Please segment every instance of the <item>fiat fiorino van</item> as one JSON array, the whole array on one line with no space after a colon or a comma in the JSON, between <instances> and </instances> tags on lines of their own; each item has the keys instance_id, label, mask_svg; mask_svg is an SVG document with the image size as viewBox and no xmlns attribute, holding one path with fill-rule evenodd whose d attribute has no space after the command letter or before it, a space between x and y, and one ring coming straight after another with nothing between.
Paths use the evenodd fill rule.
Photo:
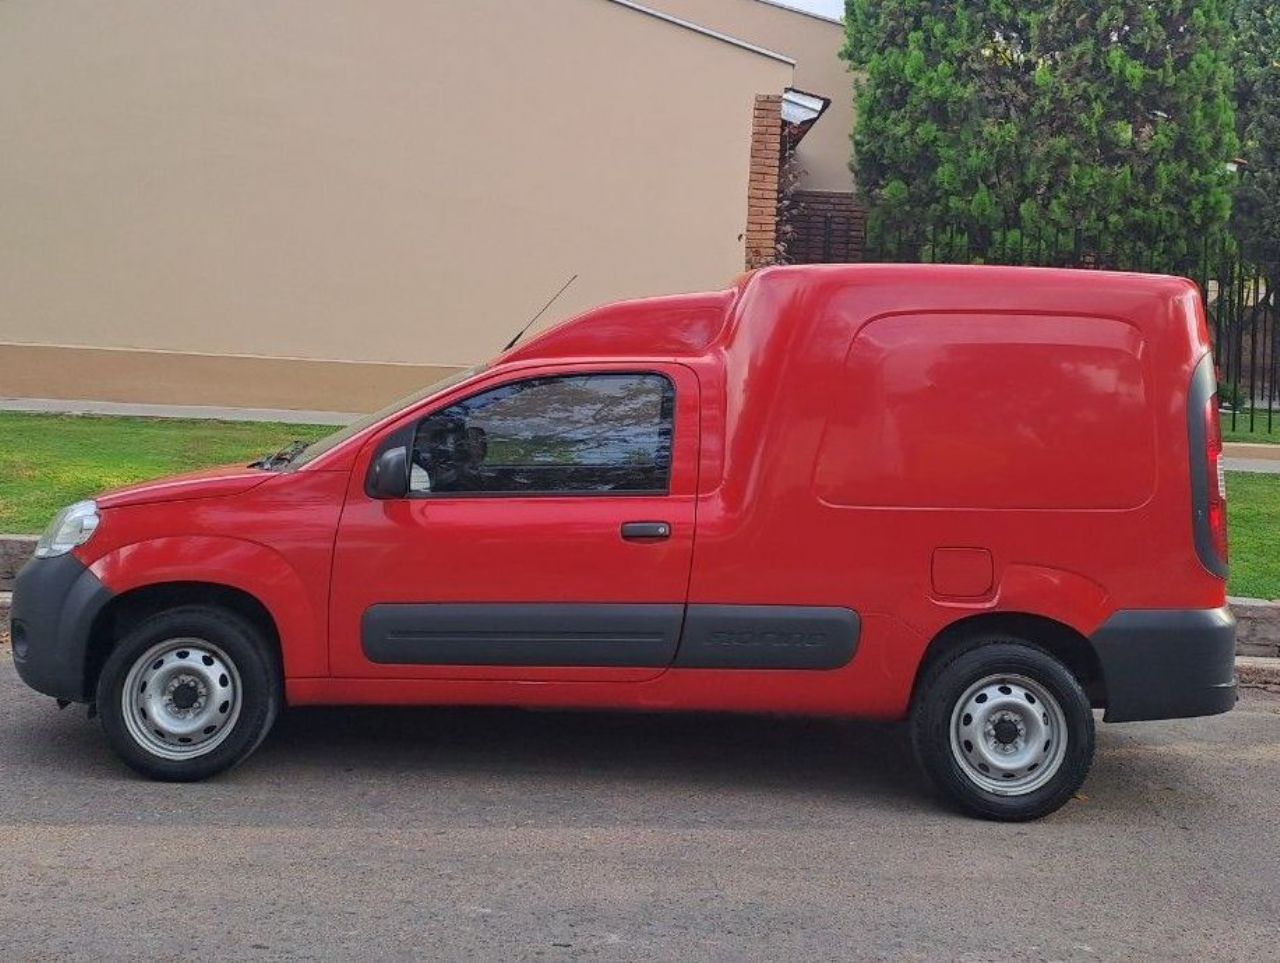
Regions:
<instances>
[{"instance_id":1,"label":"fiat fiorino van","mask_svg":"<svg viewBox=\"0 0 1280 963\"><path fill-rule=\"evenodd\" d=\"M260 461L133 486L70 506L55 518L17 582L12 611L14 663L30 687L61 700L94 703L112 748L135 770L163 780L199 780L236 764L260 745L281 706L328 704L450 704L814 714L908 721L918 760L944 796L974 815L1023 820L1052 812L1081 787L1094 751L1095 708L1110 722L1216 714L1234 706L1234 621L1226 605L1227 536L1215 376L1201 297L1192 282L1168 277L1016 268L860 265L771 268L747 275L729 290L616 304L583 315L314 443Z\"/></svg>"}]
</instances>

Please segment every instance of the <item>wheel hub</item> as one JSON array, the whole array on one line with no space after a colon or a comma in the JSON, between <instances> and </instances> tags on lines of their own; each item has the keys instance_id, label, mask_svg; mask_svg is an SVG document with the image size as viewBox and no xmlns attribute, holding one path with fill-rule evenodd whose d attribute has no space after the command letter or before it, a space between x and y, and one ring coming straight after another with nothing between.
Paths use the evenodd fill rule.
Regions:
<instances>
[{"instance_id":1,"label":"wheel hub","mask_svg":"<svg viewBox=\"0 0 1280 963\"><path fill-rule=\"evenodd\" d=\"M993 734L996 741L1002 746L1011 747L1015 745L1019 737L1021 730L1021 726L1010 717L1006 716L997 720L993 727Z\"/></svg>"},{"instance_id":2,"label":"wheel hub","mask_svg":"<svg viewBox=\"0 0 1280 963\"><path fill-rule=\"evenodd\" d=\"M198 706L204 698L204 691L198 680L192 676L182 675L174 679L167 687L167 693L170 705L178 710L188 710Z\"/></svg>"},{"instance_id":3,"label":"wheel hub","mask_svg":"<svg viewBox=\"0 0 1280 963\"><path fill-rule=\"evenodd\" d=\"M1049 781L1060 767L1065 754L1066 738L1065 716L1055 697L1041 683L1015 674L984 677L969 687L955 704L951 720L951 745L953 757L964 775L980 788L998 795L1023 795L1034 791Z\"/></svg>"},{"instance_id":4,"label":"wheel hub","mask_svg":"<svg viewBox=\"0 0 1280 963\"><path fill-rule=\"evenodd\" d=\"M142 748L161 758L177 760L206 754L222 743L233 729L239 715L242 697L240 676L234 663L219 647L207 641L194 639L172 639L155 645L136 660L126 677L121 696L124 719L130 735Z\"/></svg>"}]
</instances>

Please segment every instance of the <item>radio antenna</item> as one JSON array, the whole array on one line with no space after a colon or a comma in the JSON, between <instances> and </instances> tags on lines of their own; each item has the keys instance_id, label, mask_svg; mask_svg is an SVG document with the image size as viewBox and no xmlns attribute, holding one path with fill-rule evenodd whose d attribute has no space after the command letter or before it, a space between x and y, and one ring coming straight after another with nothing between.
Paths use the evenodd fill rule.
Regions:
<instances>
[{"instance_id":1,"label":"radio antenna","mask_svg":"<svg viewBox=\"0 0 1280 963\"><path fill-rule=\"evenodd\" d=\"M575 272L565 283L533 317L506 345L502 351L511 350L535 322L550 308L578 277Z\"/></svg>"}]
</instances>

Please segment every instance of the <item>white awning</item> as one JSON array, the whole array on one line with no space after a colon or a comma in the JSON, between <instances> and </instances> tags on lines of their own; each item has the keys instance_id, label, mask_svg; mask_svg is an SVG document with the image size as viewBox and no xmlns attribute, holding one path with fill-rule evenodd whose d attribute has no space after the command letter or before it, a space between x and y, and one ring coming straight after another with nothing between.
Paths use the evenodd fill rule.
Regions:
<instances>
[{"instance_id":1,"label":"white awning","mask_svg":"<svg viewBox=\"0 0 1280 963\"><path fill-rule=\"evenodd\" d=\"M784 92L782 104L782 118L785 123L800 125L814 122L830 105L830 99L788 87Z\"/></svg>"}]
</instances>

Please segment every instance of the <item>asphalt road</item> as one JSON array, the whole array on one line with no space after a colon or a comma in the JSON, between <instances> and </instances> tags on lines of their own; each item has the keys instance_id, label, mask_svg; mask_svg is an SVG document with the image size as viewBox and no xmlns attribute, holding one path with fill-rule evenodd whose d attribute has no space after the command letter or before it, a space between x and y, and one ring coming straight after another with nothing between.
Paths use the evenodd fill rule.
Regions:
<instances>
[{"instance_id":1,"label":"asphalt road","mask_svg":"<svg viewBox=\"0 0 1280 963\"><path fill-rule=\"evenodd\" d=\"M1235 713L1214 719L1101 728L1097 764L1081 798L1041 823L1013 826L975 822L942 809L915 774L901 728L831 721L473 710L296 710L287 714L256 756L229 776L198 786L165 786L136 779L115 762L82 707L61 711L20 684L6 649L0 652L0 954L7 960L51 957L629 959L1094 958L1276 959L1280 939L1280 696L1248 691Z\"/></svg>"}]
</instances>

